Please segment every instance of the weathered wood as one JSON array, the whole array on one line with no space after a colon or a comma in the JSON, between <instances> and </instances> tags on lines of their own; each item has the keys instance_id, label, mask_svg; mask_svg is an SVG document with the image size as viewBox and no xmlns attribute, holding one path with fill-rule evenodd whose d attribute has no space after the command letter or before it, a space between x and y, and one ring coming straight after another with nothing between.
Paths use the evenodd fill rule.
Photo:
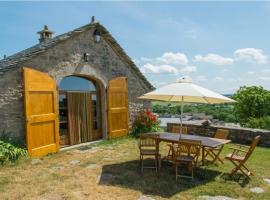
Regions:
<instances>
[{"instance_id":1,"label":"weathered wood","mask_svg":"<svg viewBox=\"0 0 270 200\"><path fill-rule=\"evenodd\" d=\"M59 139L58 104L58 100L56 86L55 81L47 74L31 69L25 67L23 68L24 80L24 90L25 106L26 132L27 148L30 156L43 156L49 153L57 152L59 149Z\"/></svg>"},{"instance_id":2,"label":"weathered wood","mask_svg":"<svg viewBox=\"0 0 270 200\"><path fill-rule=\"evenodd\" d=\"M127 135L128 133L128 95L127 78L125 77L117 77L119 78L112 79L109 83L107 93L108 91L108 112L109 132L109 138L115 138Z\"/></svg>"}]
</instances>

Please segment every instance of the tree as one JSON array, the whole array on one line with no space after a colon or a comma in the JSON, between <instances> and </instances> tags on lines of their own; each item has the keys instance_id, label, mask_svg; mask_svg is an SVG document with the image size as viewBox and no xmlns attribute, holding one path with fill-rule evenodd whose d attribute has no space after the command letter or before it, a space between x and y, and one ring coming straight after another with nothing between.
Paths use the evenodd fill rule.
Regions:
<instances>
[{"instance_id":1,"label":"tree","mask_svg":"<svg viewBox=\"0 0 270 200\"><path fill-rule=\"evenodd\" d=\"M257 119L265 117L270 116L270 91L264 89L263 87L259 86L253 86L249 87L243 86L245 87L240 87L240 88L233 97L237 102L234 106L234 111L237 121L239 121L241 125L246 125L249 123L250 119Z\"/></svg>"}]
</instances>

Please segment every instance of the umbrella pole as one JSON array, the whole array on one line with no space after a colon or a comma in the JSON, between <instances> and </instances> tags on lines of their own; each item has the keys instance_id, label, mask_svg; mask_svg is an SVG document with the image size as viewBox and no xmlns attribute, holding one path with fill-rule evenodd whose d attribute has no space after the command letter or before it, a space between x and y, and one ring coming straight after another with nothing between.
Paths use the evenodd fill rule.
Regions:
<instances>
[{"instance_id":1,"label":"umbrella pole","mask_svg":"<svg viewBox=\"0 0 270 200\"><path fill-rule=\"evenodd\" d=\"M182 124L183 112L183 108L184 106L183 101L183 97L182 99L181 105L181 109L180 122L180 134L182 134Z\"/></svg>"}]
</instances>

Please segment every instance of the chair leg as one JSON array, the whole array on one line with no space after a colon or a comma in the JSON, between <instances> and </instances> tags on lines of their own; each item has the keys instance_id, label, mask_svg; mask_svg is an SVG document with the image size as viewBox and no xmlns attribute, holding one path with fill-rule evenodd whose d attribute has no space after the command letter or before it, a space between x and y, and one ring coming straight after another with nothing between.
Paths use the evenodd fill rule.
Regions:
<instances>
[{"instance_id":1,"label":"chair leg","mask_svg":"<svg viewBox=\"0 0 270 200\"><path fill-rule=\"evenodd\" d=\"M155 155L155 164L156 172L158 172L158 157L159 156Z\"/></svg>"},{"instance_id":2,"label":"chair leg","mask_svg":"<svg viewBox=\"0 0 270 200\"><path fill-rule=\"evenodd\" d=\"M160 155L158 156L159 160L159 171L160 171L162 163L161 156Z\"/></svg>"},{"instance_id":3,"label":"chair leg","mask_svg":"<svg viewBox=\"0 0 270 200\"><path fill-rule=\"evenodd\" d=\"M141 172L143 172L143 154L141 157Z\"/></svg>"},{"instance_id":4,"label":"chair leg","mask_svg":"<svg viewBox=\"0 0 270 200\"><path fill-rule=\"evenodd\" d=\"M172 148L174 147L170 146L167 156L166 155L166 160L170 160L174 158L171 157L173 156L172 153L173 149ZM172 143L172 145L173 145L173 144Z\"/></svg>"},{"instance_id":5,"label":"chair leg","mask_svg":"<svg viewBox=\"0 0 270 200\"><path fill-rule=\"evenodd\" d=\"M176 176L176 182L178 179L178 166L175 162L175 166Z\"/></svg>"},{"instance_id":6,"label":"chair leg","mask_svg":"<svg viewBox=\"0 0 270 200\"><path fill-rule=\"evenodd\" d=\"M192 181L194 178L194 171L193 170L194 170L192 166L192 171L191 170L192 174Z\"/></svg>"}]
</instances>

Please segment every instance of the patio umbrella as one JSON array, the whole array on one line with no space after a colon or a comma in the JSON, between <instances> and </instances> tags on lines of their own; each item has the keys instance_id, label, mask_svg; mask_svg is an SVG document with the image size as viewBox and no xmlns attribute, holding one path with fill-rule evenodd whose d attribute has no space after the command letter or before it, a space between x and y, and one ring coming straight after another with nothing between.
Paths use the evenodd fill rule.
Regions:
<instances>
[{"instance_id":1,"label":"patio umbrella","mask_svg":"<svg viewBox=\"0 0 270 200\"><path fill-rule=\"evenodd\" d=\"M192 84L192 80L185 77L183 77L176 82L159 88L151 92L145 94L137 98L142 99L155 100L171 102L180 102L181 104L181 111L180 120L181 124L180 133L182 132L182 123L183 109L184 103L194 103L211 104L230 103L237 102L234 100L229 98L222 95L199 86L193 83Z\"/></svg>"}]
</instances>

